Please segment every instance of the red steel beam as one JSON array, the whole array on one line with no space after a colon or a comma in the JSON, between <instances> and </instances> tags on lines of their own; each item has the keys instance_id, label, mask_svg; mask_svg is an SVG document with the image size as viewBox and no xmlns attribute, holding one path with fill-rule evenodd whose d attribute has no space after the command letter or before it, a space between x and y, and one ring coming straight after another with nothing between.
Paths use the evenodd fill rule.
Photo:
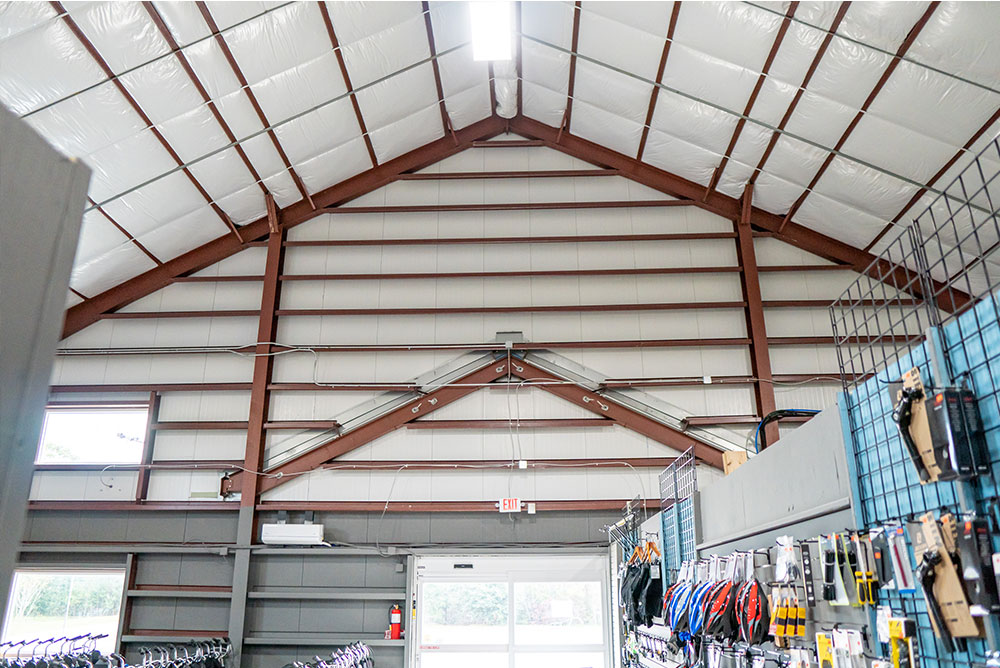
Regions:
<instances>
[{"instance_id":1,"label":"red steel beam","mask_svg":"<svg viewBox=\"0 0 1000 668\"><path fill-rule=\"evenodd\" d=\"M283 270L285 248L284 243L285 230L269 235L265 263L265 270L259 315L252 380L252 384L244 459L244 468L250 471L259 471L264 468L266 441L266 425L270 411L270 391L267 387L271 384L274 360L272 342L277 340L278 320L276 312L280 304L281 287L278 278ZM256 475L249 475L242 489L240 508L254 509L260 490L261 477ZM256 533L256 521L252 525L250 536L241 536L241 542L250 542Z\"/></svg>"},{"instance_id":2,"label":"red steel beam","mask_svg":"<svg viewBox=\"0 0 1000 668\"><path fill-rule=\"evenodd\" d=\"M220 501L147 501L143 503L137 503L133 501L88 501L84 500L64 501L42 501L28 501L28 511L79 511L83 512L98 511L216 511L224 510L233 512L239 509L239 503Z\"/></svg>"},{"instance_id":3,"label":"red steel beam","mask_svg":"<svg viewBox=\"0 0 1000 668\"><path fill-rule=\"evenodd\" d=\"M685 233L590 235L570 236L566 235L546 236L427 238L370 239L316 240L290 241L286 242L287 247L318 247L417 245L464 245L542 243L588 243L678 241L735 239L735 234L730 232L689 232Z\"/></svg>"},{"instance_id":4,"label":"red steel beam","mask_svg":"<svg viewBox=\"0 0 1000 668\"><path fill-rule=\"evenodd\" d=\"M567 95L566 105L560 129L560 131L569 131L571 122L572 112L572 106L575 86L576 64L579 39L580 24L582 11L582 4L581 0L576 0L573 6L573 20L571 38L571 51L569 67Z\"/></svg>"},{"instance_id":5,"label":"red steel beam","mask_svg":"<svg viewBox=\"0 0 1000 668\"><path fill-rule=\"evenodd\" d=\"M598 418L562 418L560 419L523 419L519 420L507 419L490 420L486 419L460 420L419 420L411 422L406 425L406 429L430 430L525 429L555 429L578 428L606 428L616 426L614 420Z\"/></svg>"},{"instance_id":6,"label":"red steel beam","mask_svg":"<svg viewBox=\"0 0 1000 668\"><path fill-rule=\"evenodd\" d=\"M263 501L256 507L260 511L285 511L350 512L467 512L498 513L496 501L403 501L386 503L381 501ZM566 511L620 511L630 501L623 499L610 500L583 500L533 501L538 512ZM651 508L659 508L660 499L647 499L640 503L648 503Z\"/></svg>"},{"instance_id":7,"label":"red steel beam","mask_svg":"<svg viewBox=\"0 0 1000 668\"><path fill-rule=\"evenodd\" d=\"M220 383L152 384L145 383L141 384L64 384L50 386L50 393L91 393L166 392L236 391L245 391L251 389L252 383Z\"/></svg>"},{"instance_id":8,"label":"red steel beam","mask_svg":"<svg viewBox=\"0 0 1000 668\"><path fill-rule=\"evenodd\" d=\"M166 421L154 423L151 428L155 431L179 431L202 430L244 430L248 428L248 421Z\"/></svg>"},{"instance_id":9,"label":"red steel beam","mask_svg":"<svg viewBox=\"0 0 1000 668\"><path fill-rule=\"evenodd\" d=\"M446 136L452 133L452 128L446 105L438 61L429 3L425 0L421 3L424 20L436 90L440 112L443 132Z\"/></svg>"},{"instance_id":10,"label":"red steel beam","mask_svg":"<svg viewBox=\"0 0 1000 668\"><path fill-rule=\"evenodd\" d=\"M694 202L683 200L627 200L623 201L580 201L558 202L509 202L465 204L406 205L384 206L351 206L328 208L322 210L323 213L334 214L385 214L408 213L501 211L528 210L600 209L617 208L655 208L692 206Z\"/></svg>"},{"instance_id":11,"label":"red steel beam","mask_svg":"<svg viewBox=\"0 0 1000 668\"><path fill-rule=\"evenodd\" d=\"M129 232L113 218L88 195L88 200L102 216L106 219L143 253L153 261L156 265L160 266L164 263L151 252Z\"/></svg>"},{"instance_id":12,"label":"red steel beam","mask_svg":"<svg viewBox=\"0 0 1000 668\"><path fill-rule=\"evenodd\" d=\"M739 272L739 267L731 266L705 267L693 267L624 268L608 269L554 270L496 271L472 272L432 272L349 274L313 274L285 275L281 277L281 281L330 281L353 280L402 280L491 278L595 276L650 275L675 275L730 273ZM247 280L261 280L257 277Z\"/></svg>"},{"instance_id":13,"label":"red steel beam","mask_svg":"<svg viewBox=\"0 0 1000 668\"><path fill-rule=\"evenodd\" d=\"M68 286L68 291L83 300L87 300L88 298L77 290L72 287L73 286Z\"/></svg>"},{"instance_id":14,"label":"red steel beam","mask_svg":"<svg viewBox=\"0 0 1000 668\"><path fill-rule=\"evenodd\" d=\"M745 126L746 120L750 115L766 79L770 68L778 52L799 4L798 2L791 2L778 30L777 34L759 75L757 82L750 95L722 159L719 164L714 170L705 194L706 199L713 191L714 192Z\"/></svg>"},{"instance_id":15,"label":"red steel beam","mask_svg":"<svg viewBox=\"0 0 1000 668\"><path fill-rule=\"evenodd\" d=\"M135 498L135 502L143 502L148 494L149 482L149 464L153 462L155 437L156 433L154 427L158 420L161 396L155 391L150 391L149 407L144 441L140 457L140 464L138 468Z\"/></svg>"},{"instance_id":16,"label":"red steel beam","mask_svg":"<svg viewBox=\"0 0 1000 668\"><path fill-rule=\"evenodd\" d=\"M342 76L351 101L360 130L373 167L377 167L379 163L376 155L357 99L335 31L325 2L321 1L318 4L326 28L333 47ZM436 68L436 58L433 62Z\"/></svg>"},{"instance_id":17,"label":"red steel beam","mask_svg":"<svg viewBox=\"0 0 1000 668\"><path fill-rule=\"evenodd\" d=\"M339 460L321 468L328 470L385 471L408 470L446 470L450 468L458 470L468 469L517 468L518 464L509 460L381 460L346 462ZM677 460L673 457L643 457L641 458L579 458L537 459L525 460L528 469L589 468L664 468Z\"/></svg>"},{"instance_id":18,"label":"red steel beam","mask_svg":"<svg viewBox=\"0 0 1000 668\"><path fill-rule=\"evenodd\" d=\"M60 471L133 471L154 470L158 469L163 470L230 470L235 467L243 465L243 460L158 460L143 464L117 464L110 467L106 464L67 463L51 464L34 464L34 470L43 472Z\"/></svg>"},{"instance_id":19,"label":"red steel beam","mask_svg":"<svg viewBox=\"0 0 1000 668\"><path fill-rule=\"evenodd\" d=\"M246 248L229 235L218 238L127 281L67 310L63 331L63 339L95 322L101 314L118 308L169 284L174 278L195 272ZM391 182L402 173L420 169L469 147L472 141L495 135L504 130L505 124L501 119L491 117L458 131L459 145L455 146L451 138L442 138L314 194L313 201L323 207L336 205L363 195ZM285 208L279 213L283 227L292 227L319 215L307 202L300 201ZM269 235L269 225L266 215L240 228L247 239L258 239Z\"/></svg>"},{"instance_id":20,"label":"red steel beam","mask_svg":"<svg viewBox=\"0 0 1000 668\"><path fill-rule=\"evenodd\" d=\"M243 489L246 483L245 478L253 479L253 483L259 485L259 494L272 489L302 472L313 470L326 462L358 448L412 421L429 414L480 389L474 385L491 382L507 373L506 361L496 361L483 366L455 381L455 385L447 385L420 396L357 428L335 437L269 471L267 477L246 475L237 472L223 488L224 493ZM242 498L248 498L244 491Z\"/></svg>"},{"instance_id":21,"label":"red steel beam","mask_svg":"<svg viewBox=\"0 0 1000 668\"><path fill-rule=\"evenodd\" d=\"M969 152L973 144L991 127L1000 119L1000 108L998 108L955 155L929 180L926 187L919 189L893 219L891 223L886 225L869 243L864 250L868 251L890 231L894 224L898 223L906 212L910 210L929 189L965 154Z\"/></svg>"},{"instance_id":22,"label":"red steel beam","mask_svg":"<svg viewBox=\"0 0 1000 668\"><path fill-rule=\"evenodd\" d=\"M281 281L326 281L349 280L406 280L464 278L560 276L652 275L719 273L734 273L742 270L737 266L697 266L689 267L630 268L610 269L497 271L475 272L421 272L399 273L333 274L287 274L280 277ZM852 271L849 267L838 265L773 265L757 267L761 273L834 271ZM204 275L177 277L173 282L201 282L205 283L226 282L260 282L263 276L243 275L219 276Z\"/></svg>"},{"instance_id":23,"label":"red steel beam","mask_svg":"<svg viewBox=\"0 0 1000 668\"><path fill-rule=\"evenodd\" d=\"M49 3L60 15L63 20L83 46L141 119L192 184L237 239L242 242L239 231L225 212L219 207L186 165L124 85L117 77L105 59L75 21L66 11L61 2L54 0Z\"/></svg>"},{"instance_id":24,"label":"red steel beam","mask_svg":"<svg viewBox=\"0 0 1000 668\"><path fill-rule=\"evenodd\" d=\"M704 195L704 188L700 185L569 133L563 133L561 140L556 143L558 130L532 119L518 117L511 121L512 130L520 135L543 139L546 145L594 164L619 169L624 177L675 197L697 199ZM757 208L751 208L751 225L772 234L775 238L831 261L843 264L892 285L918 293L921 288L913 284L912 273L901 267L891 265L862 250L795 223L785 223L782 217ZM720 216L733 220L740 216L739 201L715 191L704 201L695 204ZM968 296L963 294L957 297L954 309L959 310L969 302ZM941 286L938 280L934 285Z\"/></svg>"},{"instance_id":25,"label":"red steel beam","mask_svg":"<svg viewBox=\"0 0 1000 668\"><path fill-rule=\"evenodd\" d=\"M853 131L878 95L940 3L936 1L930 3L925 11L913 26L879 79L857 113L818 170L804 191L790 208L778 229L779 233L788 224L820 179L850 136Z\"/></svg>"},{"instance_id":26,"label":"red steel beam","mask_svg":"<svg viewBox=\"0 0 1000 668\"><path fill-rule=\"evenodd\" d=\"M521 148L545 146L544 142L537 140L526 139L528 140L482 140L472 142L472 148Z\"/></svg>"},{"instance_id":27,"label":"red steel beam","mask_svg":"<svg viewBox=\"0 0 1000 668\"><path fill-rule=\"evenodd\" d=\"M266 131L275 149L285 166L304 200L312 204L312 200L304 184L292 165L288 157L280 143L257 99L227 43L225 38L221 33L209 9L203 0L199 0L196 4L203 18L211 31L215 34L216 40L224 55L232 71Z\"/></svg>"},{"instance_id":28,"label":"red steel beam","mask_svg":"<svg viewBox=\"0 0 1000 668\"><path fill-rule=\"evenodd\" d=\"M574 384L537 384L537 388L561 398L602 417L614 420L620 425L658 442L682 452L693 446L696 457L701 461L717 468L722 468L722 451L713 446L704 443L634 410ZM511 373L524 380L560 381L565 380L523 360L518 359L511 362Z\"/></svg>"},{"instance_id":29,"label":"red steel beam","mask_svg":"<svg viewBox=\"0 0 1000 668\"><path fill-rule=\"evenodd\" d=\"M179 62L231 144L232 144L253 178L265 195L269 194L261 176L254 167L230 127L221 114L213 100L199 78L154 4L150 1L143 1L143 6Z\"/></svg>"},{"instance_id":30,"label":"red steel beam","mask_svg":"<svg viewBox=\"0 0 1000 668\"><path fill-rule=\"evenodd\" d=\"M523 114L523 57L522 8L522 4L520 0L514 4L515 14L515 30L514 35L516 36L515 69L517 80L516 116L520 118Z\"/></svg>"},{"instance_id":31,"label":"red steel beam","mask_svg":"<svg viewBox=\"0 0 1000 668\"><path fill-rule=\"evenodd\" d=\"M656 82L652 90L645 120L637 153L636 159L641 161L644 153L662 81L680 10L682 4L680 0L675 0L672 10L667 33L656 77Z\"/></svg>"},{"instance_id":32,"label":"red steel beam","mask_svg":"<svg viewBox=\"0 0 1000 668\"><path fill-rule=\"evenodd\" d=\"M750 184L755 182L759 174L763 169L784 129L791 118L812 77L819 65L831 42L851 3L847 2L842 2L824 39L817 51L800 85L776 129L772 133L768 144L749 180Z\"/></svg>"},{"instance_id":33,"label":"red steel beam","mask_svg":"<svg viewBox=\"0 0 1000 668\"><path fill-rule=\"evenodd\" d=\"M752 206L753 185L747 184L744 191L740 219L733 224L739 236L736 245L739 263L743 270L740 276L742 293L745 304L744 311L747 331L751 339L751 344L749 349L751 373L758 380L753 386L755 403L758 415L765 416L777 409L766 330L765 318L753 239L750 225ZM776 421L764 426L763 441L767 444L772 444L780 438Z\"/></svg>"},{"instance_id":34,"label":"red steel beam","mask_svg":"<svg viewBox=\"0 0 1000 668\"><path fill-rule=\"evenodd\" d=\"M276 315L284 317L388 316L470 314L527 313L560 313L644 311L706 310L743 308L744 302L679 302L675 303L648 303L541 305L503 306L425 307L321 309L279 309ZM253 317L258 313L252 310L230 311L219 311L205 310L201 311L121 312L106 314L102 318L115 320L130 319L158 319L224 317ZM828 306L828 302L818 302L822 306Z\"/></svg>"},{"instance_id":35,"label":"red steel beam","mask_svg":"<svg viewBox=\"0 0 1000 668\"><path fill-rule=\"evenodd\" d=\"M427 180L431 181L444 180L512 179L590 177L617 176L619 171L612 169L571 169L567 170L540 170L465 172L423 172L402 174L397 179L403 181L412 181Z\"/></svg>"}]
</instances>

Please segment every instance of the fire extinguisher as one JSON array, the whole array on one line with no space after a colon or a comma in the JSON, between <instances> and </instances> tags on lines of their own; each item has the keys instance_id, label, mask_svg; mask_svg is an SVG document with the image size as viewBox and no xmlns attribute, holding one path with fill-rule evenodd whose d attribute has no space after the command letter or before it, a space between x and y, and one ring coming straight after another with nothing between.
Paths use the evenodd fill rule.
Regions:
<instances>
[{"instance_id":1,"label":"fire extinguisher","mask_svg":"<svg viewBox=\"0 0 1000 668\"><path fill-rule=\"evenodd\" d=\"M390 610L389 614L390 626L390 638L395 640L400 639L401 635L402 612L398 605L394 604Z\"/></svg>"}]
</instances>

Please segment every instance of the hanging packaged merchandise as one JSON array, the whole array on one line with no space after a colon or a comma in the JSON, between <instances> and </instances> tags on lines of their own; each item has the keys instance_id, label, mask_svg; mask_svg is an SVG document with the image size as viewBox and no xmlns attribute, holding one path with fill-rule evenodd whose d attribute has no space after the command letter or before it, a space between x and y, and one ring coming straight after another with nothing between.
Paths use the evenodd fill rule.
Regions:
<instances>
[{"instance_id":1,"label":"hanging packaged merchandise","mask_svg":"<svg viewBox=\"0 0 1000 668\"><path fill-rule=\"evenodd\" d=\"M860 631L851 629L833 629L833 668L866 668L866 660L864 654L863 638Z\"/></svg>"},{"instance_id":2,"label":"hanging packaged merchandise","mask_svg":"<svg viewBox=\"0 0 1000 668\"><path fill-rule=\"evenodd\" d=\"M914 620L906 618L895 617L888 619L888 626L891 651L890 657L892 668L918 668L915 640L917 630Z\"/></svg>"},{"instance_id":3,"label":"hanging packaged merchandise","mask_svg":"<svg viewBox=\"0 0 1000 668\"><path fill-rule=\"evenodd\" d=\"M816 604L810 547L809 543L805 541L800 541L799 546L802 568L802 575L803 587L806 594L806 603L811 609Z\"/></svg>"},{"instance_id":4,"label":"hanging packaged merchandise","mask_svg":"<svg viewBox=\"0 0 1000 668\"><path fill-rule=\"evenodd\" d=\"M776 581L785 583L793 581L798 578L798 566L795 551L795 542L793 536L780 536L776 538L777 548L776 554L775 577Z\"/></svg>"},{"instance_id":5,"label":"hanging packaged merchandise","mask_svg":"<svg viewBox=\"0 0 1000 668\"><path fill-rule=\"evenodd\" d=\"M903 526L885 526L885 535L888 545L888 552L889 560L892 566L892 577L896 590L900 593L915 593L916 587L913 578L913 568L910 561L905 532Z\"/></svg>"},{"instance_id":6,"label":"hanging packaged merchandise","mask_svg":"<svg viewBox=\"0 0 1000 668\"><path fill-rule=\"evenodd\" d=\"M820 668L834 668L833 657L833 644L831 635L827 633L816 633L816 646L817 658Z\"/></svg>"},{"instance_id":7,"label":"hanging packaged merchandise","mask_svg":"<svg viewBox=\"0 0 1000 668\"><path fill-rule=\"evenodd\" d=\"M858 558L855 546L848 533L839 534L841 576L844 583L851 583L845 587L849 603L853 607L858 607L862 605L860 598L860 589L857 581L858 565Z\"/></svg>"},{"instance_id":8,"label":"hanging packaged merchandise","mask_svg":"<svg viewBox=\"0 0 1000 668\"><path fill-rule=\"evenodd\" d=\"M861 605L876 605L877 599L878 581L876 577L876 561L870 539L866 533L851 534L851 545L856 561L854 572L855 586L858 600Z\"/></svg>"},{"instance_id":9,"label":"hanging packaged merchandise","mask_svg":"<svg viewBox=\"0 0 1000 668\"><path fill-rule=\"evenodd\" d=\"M940 526L930 512L919 518L919 524L912 525L911 537L915 554L920 558L915 577L923 592L933 629L947 651L954 651L953 637L979 637L982 629L971 614L963 585L951 555L956 551L954 516L942 515Z\"/></svg>"},{"instance_id":10,"label":"hanging packaged merchandise","mask_svg":"<svg viewBox=\"0 0 1000 668\"><path fill-rule=\"evenodd\" d=\"M875 577L878 581L880 589L889 590L894 590L896 586L889 550L889 543L887 535L888 527L880 526L869 530L869 543L874 564Z\"/></svg>"},{"instance_id":11,"label":"hanging packaged merchandise","mask_svg":"<svg viewBox=\"0 0 1000 668\"><path fill-rule=\"evenodd\" d=\"M903 375L903 388L897 391L893 418L922 483L944 480L967 480L979 474L988 472L990 466L983 427L974 393L970 389L954 387L926 388L916 367Z\"/></svg>"},{"instance_id":12,"label":"hanging packaged merchandise","mask_svg":"<svg viewBox=\"0 0 1000 668\"><path fill-rule=\"evenodd\" d=\"M834 606L845 606L851 603L844 583L841 564L842 560L839 534L832 534L828 536L820 536L818 540L819 550L823 560L823 600Z\"/></svg>"},{"instance_id":13,"label":"hanging packaged merchandise","mask_svg":"<svg viewBox=\"0 0 1000 668\"><path fill-rule=\"evenodd\" d=\"M1000 612L1000 604L992 562L992 543L988 523L985 518L972 516L964 520L958 536L958 548L963 579L970 604L970 614L981 617Z\"/></svg>"}]
</instances>

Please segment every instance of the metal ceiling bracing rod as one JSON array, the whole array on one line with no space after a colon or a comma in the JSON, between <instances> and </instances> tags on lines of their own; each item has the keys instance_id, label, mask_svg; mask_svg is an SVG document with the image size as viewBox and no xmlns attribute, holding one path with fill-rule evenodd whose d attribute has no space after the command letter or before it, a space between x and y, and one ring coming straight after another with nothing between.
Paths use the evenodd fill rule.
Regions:
<instances>
[{"instance_id":1,"label":"metal ceiling bracing rod","mask_svg":"<svg viewBox=\"0 0 1000 668\"><path fill-rule=\"evenodd\" d=\"M655 83L653 86L637 153L636 159L641 161L643 156L657 102L658 96L678 19L682 3L681 0L675 0L673 5L663 49L657 72Z\"/></svg>"},{"instance_id":2,"label":"metal ceiling bracing rod","mask_svg":"<svg viewBox=\"0 0 1000 668\"><path fill-rule=\"evenodd\" d=\"M511 129L520 135L544 140L548 146L593 164L617 168L627 178L675 197L693 199L701 197L705 191L703 186L569 133L563 133L557 143L558 130L535 120L521 117L512 120ZM775 238L829 260L849 265L854 271L863 272L879 280L887 279L891 285L907 286L911 283L901 268L890 266L869 253L793 222L779 233L783 217L754 207L750 211L751 224L760 229L774 233ZM697 202L700 207L734 221L740 215L740 206L737 200L716 191L705 202ZM959 295L955 306L960 309L968 300L967 296ZM919 286L910 285L912 291L919 292Z\"/></svg>"},{"instance_id":3,"label":"metal ceiling bracing rod","mask_svg":"<svg viewBox=\"0 0 1000 668\"><path fill-rule=\"evenodd\" d=\"M799 3L791 2L787 12L782 20L777 34L759 75L756 84L749 97L743 112L743 117L749 117L751 113L765 81L771 66L780 48ZM729 161L733 151L739 139L746 122L744 118L740 118L737 124L729 143L719 164L714 170L705 194L706 199L714 191Z\"/></svg>"},{"instance_id":4,"label":"metal ceiling bracing rod","mask_svg":"<svg viewBox=\"0 0 1000 668\"><path fill-rule=\"evenodd\" d=\"M346 64L340 44L331 20L326 2L320 1L318 5L329 37L336 56L339 67L355 113L359 128L373 167L377 167L379 163L365 122L357 98Z\"/></svg>"},{"instance_id":5,"label":"metal ceiling bracing rod","mask_svg":"<svg viewBox=\"0 0 1000 668\"><path fill-rule=\"evenodd\" d=\"M803 96L813 76L824 56L834 36L835 31L839 26L851 5L850 1L841 4L824 39L820 45L795 94L786 111L778 125L776 130L772 132L767 146L749 179L749 184L755 184L757 178L763 171L764 167L777 143L778 139L790 120L799 102Z\"/></svg>"},{"instance_id":6,"label":"metal ceiling bracing rod","mask_svg":"<svg viewBox=\"0 0 1000 668\"><path fill-rule=\"evenodd\" d=\"M899 64L902 58L916 40L920 33L940 4L936 1L930 3L925 11L913 26L879 79L855 116L849 124L834 147L815 174L803 193L798 197L789 209L785 216L779 231L792 219L824 174L887 82ZM925 190L929 190L931 186L918 184L911 180L906 181L912 185L916 185Z\"/></svg>"},{"instance_id":7,"label":"metal ceiling bracing rod","mask_svg":"<svg viewBox=\"0 0 1000 668\"><path fill-rule=\"evenodd\" d=\"M863 166L901 181L918 188L925 188L937 195L946 194L910 178L825 145L803 136L778 127L766 122L745 115L740 112L692 94L652 80L577 52L578 58L625 76L659 88L665 91L746 121L746 122L791 138L813 147L851 161ZM567 55L574 55L567 49L530 35L523 35L523 38Z\"/></svg>"},{"instance_id":8,"label":"metal ceiling bracing rod","mask_svg":"<svg viewBox=\"0 0 1000 668\"><path fill-rule=\"evenodd\" d=\"M233 235L242 243L243 240L236 226L228 216L205 189L148 116L122 82L116 78L110 66L76 22L64 9L60 1L56 0L49 4L58 12L62 14L62 19L84 48L109 78L113 79L114 85L168 154L177 164L177 170L182 171L191 183ZM94 209L96 205L87 209L88 211Z\"/></svg>"},{"instance_id":9,"label":"metal ceiling bracing rod","mask_svg":"<svg viewBox=\"0 0 1000 668\"><path fill-rule=\"evenodd\" d=\"M209 242L75 306L68 309L63 332L63 338L96 321L100 314L111 311L169 284L172 278L196 271L246 248L245 244L239 243L228 234ZM506 124L501 118L489 117L457 132L459 144L455 145L451 137L442 138L314 194L313 199L319 208L351 200L392 182L399 174L420 169L471 146L472 141L492 137L502 132ZM280 214L281 225L286 229L319 215L307 202L301 200L284 208ZM266 215L240 228L247 239L258 239L266 236L271 228Z\"/></svg>"},{"instance_id":10,"label":"metal ceiling bracing rod","mask_svg":"<svg viewBox=\"0 0 1000 668\"><path fill-rule=\"evenodd\" d=\"M216 34L216 41L249 101L264 128L270 128L271 124L263 110L226 41L205 2L199 0L196 4L203 18L211 31ZM312 200L304 184L291 163L273 130L268 129L267 133L274 147L302 197L312 205Z\"/></svg>"},{"instance_id":11,"label":"metal ceiling bracing rod","mask_svg":"<svg viewBox=\"0 0 1000 668\"><path fill-rule=\"evenodd\" d=\"M354 90L324 101L284 119L238 139L236 143L243 143L274 130L289 123L347 98L352 94L384 82L396 76L410 71L430 62L431 57L411 64L385 76L359 87ZM211 158L235 146L235 143L228 143L202 155L107 198L85 209L84 213L119 199L144 187ZM435 58L439 58L459 50L468 44L463 43L444 51L439 52ZM153 125L148 125L146 129L156 130Z\"/></svg>"}]
</instances>

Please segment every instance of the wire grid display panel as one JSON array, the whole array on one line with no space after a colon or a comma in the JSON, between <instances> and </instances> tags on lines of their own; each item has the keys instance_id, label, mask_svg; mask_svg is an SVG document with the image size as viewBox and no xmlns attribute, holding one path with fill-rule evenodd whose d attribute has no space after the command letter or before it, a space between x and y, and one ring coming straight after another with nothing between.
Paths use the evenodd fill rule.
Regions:
<instances>
[{"instance_id":1,"label":"wire grid display panel","mask_svg":"<svg viewBox=\"0 0 1000 668\"><path fill-rule=\"evenodd\" d=\"M696 461L692 449L688 449L660 474L659 480L660 485L663 553L664 570L668 573L678 573L683 561L696 558L696 543L694 495L697 490L697 480Z\"/></svg>"},{"instance_id":2,"label":"wire grid display panel","mask_svg":"<svg viewBox=\"0 0 1000 668\"><path fill-rule=\"evenodd\" d=\"M870 276L860 278L831 308L857 473L860 514L866 527L908 521L925 512L961 512L955 482L921 484L892 420L895 387L889 385L914 366L926 381L933 382L927 346L919 335L930 326L939 328L947 374L955 383L965 383L975 392L986 432L991 472L971 483L976 513L989 517L997 504L998 492L996 468L1000 461L1000 308L995 291L1000 283L1000 234L995 203L1000 204L1000 147L994 139L910 227L892 242L869 269ZM917 622L921 657L925 667L985 665L986 642L970 638L965 649L950 654L943 652L933 633L923 596L882 591L881 601ZM877 286L875 279L887 280L886 287ZM998 550L998 537L994 534L994 551Z\"/></svg>"}]
</instances>

